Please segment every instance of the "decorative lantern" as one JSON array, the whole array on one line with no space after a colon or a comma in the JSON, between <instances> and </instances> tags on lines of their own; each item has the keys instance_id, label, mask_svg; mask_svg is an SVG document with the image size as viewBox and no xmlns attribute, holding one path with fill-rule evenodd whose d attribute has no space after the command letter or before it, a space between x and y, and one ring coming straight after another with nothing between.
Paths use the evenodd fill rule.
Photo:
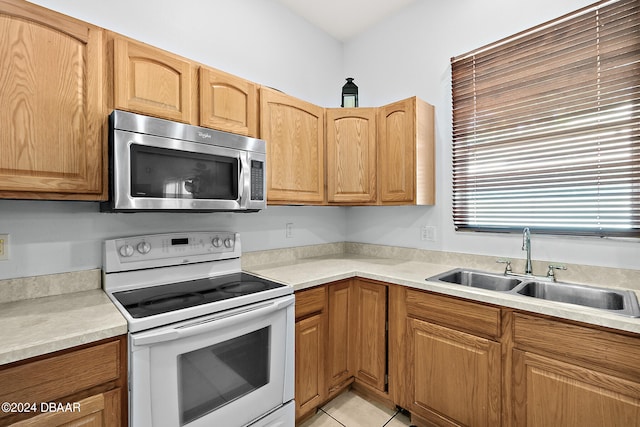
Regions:
<instances>
[{"instance_id":1,"label":"decorative lantern","mask_svg":"<svg viewBox=\"0 0 640 427\"><path fill-rule=\"evenodd\" d=\"M348 108L354 107L358 107L358 88L353 82L353 78L346 78L347 82L342 88L342 101L341 106Z\"/></svg>"}]
</instances>

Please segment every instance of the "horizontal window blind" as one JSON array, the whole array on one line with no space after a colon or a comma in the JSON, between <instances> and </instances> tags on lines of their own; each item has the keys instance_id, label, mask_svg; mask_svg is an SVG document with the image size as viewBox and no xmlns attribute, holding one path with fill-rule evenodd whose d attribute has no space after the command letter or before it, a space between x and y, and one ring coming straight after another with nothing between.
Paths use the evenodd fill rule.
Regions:
<instances>
[{"instance_id":1,"label":"horizontal window blind","mask_svg":"<svg viewBox=\"0 0 640 427\"><path fill-rule=\"evenodd\" d=\"M453 137L453 218L457 230L512 231L528 226L535 231L558 234L640 237L640 0L619 0L599 3L492 45L452 59Z\"/></svg>"}]
</instances>

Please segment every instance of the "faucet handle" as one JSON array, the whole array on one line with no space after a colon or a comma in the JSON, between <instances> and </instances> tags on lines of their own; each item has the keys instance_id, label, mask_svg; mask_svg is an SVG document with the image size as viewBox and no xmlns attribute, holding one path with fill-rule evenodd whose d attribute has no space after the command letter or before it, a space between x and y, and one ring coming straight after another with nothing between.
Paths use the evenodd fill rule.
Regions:
<instances>
[{"instance_id":1,"label":"faucet handle","mask_svg":"<svg viewBox=\"0 0 640 427\"><path fill-rule=\"evenodd\" d=\"M550 278L555 281L555 275L554 270L567 270L567 266L560 264L555 265L551 263L548 267L547 277Z\"/></svg>"},{"instance_id":2,"label":"faucet handle","mask_svg":"<svg viewBox=\"0 0 640 427\"><path fill-rule=\"evenodd\" d=\"M510 259L505 258L501 258L496 261L498 263L502 263L506 264L504 274L507 274L512 272L511 261Z\"/></svg>"}]
</instances>

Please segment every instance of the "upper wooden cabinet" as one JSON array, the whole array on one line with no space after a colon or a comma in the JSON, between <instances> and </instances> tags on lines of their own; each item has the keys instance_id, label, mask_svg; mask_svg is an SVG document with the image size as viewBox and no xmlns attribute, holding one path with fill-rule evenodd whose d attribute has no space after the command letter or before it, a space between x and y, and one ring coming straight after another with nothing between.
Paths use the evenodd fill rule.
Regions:
<instances>
[{"instance_id":1,"label":"upper wooden cabinet","mask_svg":"<svg viewBox=\"0 0 640 427\"><path fill-rule=\"evenodd\" d=\"M435 204L435 160L434 137L434 107L416 97L413 97L378 108L378 170L379 204L405 204L428 205Z\"/></svg>"},{"instance_id":2,"label":"upper wooden cabinet","mask_svg":"<svg viewBox=\"0 0 640 427\"><path fill-rule=\"evenodd\" d=\"M103 181L102 106L102 29L23 1L0 0L0 153L0 198L102 200L106 195L106 185Z\"/></svg>"},{"instance_id":3,"label":"upper wooden cabinet","mask_svg":"<svg viewBox=\"0 0 640 427\"><path fill-rule=\"evenodd\" d=\"M327 199L329 203L366 204L376 202L376 108L335 108L326 110L327 132L326 136L327 166Z\"/></svg>"},{"instance_id":4,"label":"upper wooden cabinet","mask_svg":"<svg viewBox=\"0 0 640 427\"><path fill-rule=\"evenodd\" d=\"M258 92L257 85L251 82L215 69L205 67L201 67L199 71L200 103L200 126L208 127L253 137L258 137Z\"/></svg>"},{"instance_id":5,"label":"upper wooden cabinet","mask_svg":"<svg viewBox=\"0 0 640 427\"><path fill-rule=\"evenodd\" d=\"M178 56L154 47L122 37L116 36L113 43L113 62L114 108L186 123L193 123L192 116L193 93L192 88L196 67L193 63Z\"/></svg>"},{"instance_id":6,"label":"upper wooden cabinet","mask_svg":"<svg viewBox=\"0 0 640 427\"><path fill-rule=\"evenodd\" d=\"M256 84L213 68L207 67L174 54L112 33L113 43L113 108L248 136L257 137L258 129L258 92Z\"/></svg>"},{"instance_id":7,"label":"upper wooden cabinet","mask_svg":"<svg viewBox=\"0 0 640 427\"><path fill-rule=\"evenodd\" d=\"M267 199L270 204L322 204L325 200L325 190L324 121L324 109L320 107L268 88L260 88L260 120L261 138L267 141Z\"/></svg>"}]
</instances>

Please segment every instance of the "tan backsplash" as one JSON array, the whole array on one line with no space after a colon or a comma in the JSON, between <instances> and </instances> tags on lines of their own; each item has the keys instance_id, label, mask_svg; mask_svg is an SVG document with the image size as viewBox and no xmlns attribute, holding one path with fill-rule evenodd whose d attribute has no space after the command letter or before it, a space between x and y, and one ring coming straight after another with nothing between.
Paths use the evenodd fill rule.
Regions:
<instances>
[{"instance_id":1,"label":"tan backsplash","mask_svg":"<svg viewBox=\"0 0 640 427\"><path fill-rule=\"evenodd\" d=\"M18 278L0 280L0 303L57 295L79 292L101 288L101 269L83 270L82 271Z\"/></svg>"}]
</instances>

